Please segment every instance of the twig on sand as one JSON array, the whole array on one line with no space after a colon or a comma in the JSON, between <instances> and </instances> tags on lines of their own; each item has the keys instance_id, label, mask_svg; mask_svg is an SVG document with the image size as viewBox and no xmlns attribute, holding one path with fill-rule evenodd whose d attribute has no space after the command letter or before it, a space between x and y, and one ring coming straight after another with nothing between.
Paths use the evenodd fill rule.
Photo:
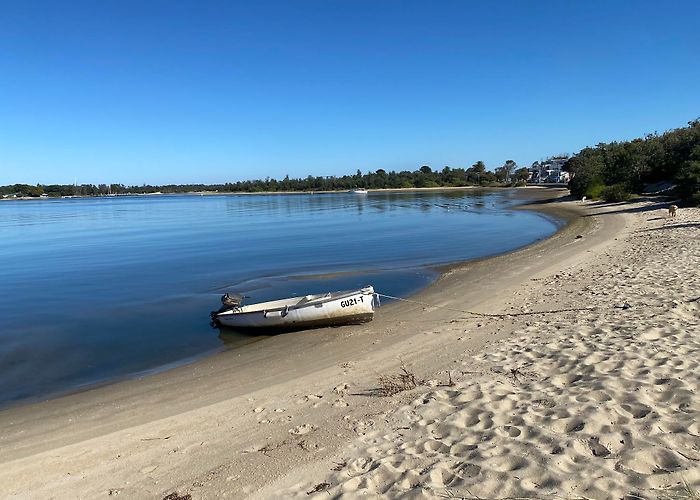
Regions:
<instances>
[{"instance_id":1,"label":"twig on sand","mask_svg":"<svg viewBox=\"0 0 700 500\"><path fill-rule=\"evenodd\" d=\"M656 492L663 491L668 493L656 496L662 500L700 500L700 491L693 489L689 483L682 477L682 485L674 486L674 487L655 490L651 490Z\"/></svg>"},{"instance_id":2,"label":"twig on sand","mask_svg":"<svg viewBox=\"0 0 700 500\"><path fill-rule=\"evenodd\" d=\"M168 435L170 436L160 437L142 438L141 441L146 441L163 440L167 440L171 438L172 436L173 435Z\"/></svg>"},{"instance_id":3,"label":"twig on sand","mask_svg":"<svg viewBox=\"0 0 700 500\"><path fill-rule=\"evenodd\" d=\"M331 486L329 483L323 482L318 484L313 488L309 491L305 493L308 495L312 495L311 494L323 491L325 491Z\"/></svg>"},{"instance_id":4,"label":"twig on sand","mask_svg":"<svg viewBox=\"0 0 700 500\"><path fill-rule=\"evenodd\" d=\"M685 458L692 461L700 461L700 458L695 458L687 455L680 451L678 451L676 452Z\"/></svg>"},{"instance_id":5,"label":"twig on sand","mask_svg":"<svg viewBox=\"0 0 700 500\"><path fill-rule=\"evenodd\" d=\"M467 489L465 488L467 495L458 494L449 489L444 492L438 493L437 496L443 498L448 498L458 500L495 500L496 497L481 497L473 494ZM550 499L554 500L556 499L569 500L592 500L588 497L577 496L575 497L563 496L556 494L538 496L535 498L544 499ZM497 497L500 500L531 500L533 497L508 496L510 497ZM640 497L632 496L629 498L642 498Z\"/></svg>"},{"instance_id":6,"label":"twig on sand","mask_svg":"<svg viewBox=\"0 0 700 500\"><path fill-rule=\"evenodd\" d=\"M165 500L191 500L191 497L192 498L190 494L185 494L181 495L176 492L174 492L167 495L162 499Z\"/></svg>"},{"instance_id":7,"label":"twig on sand","mask_svg":"<svg viewBox=\"0 0 700 500\"><path fill-rule=\"evenodd\" d=\"M553 310L520 312L506 313L479 313L468 311L464 311L469 314L484 317L502 318L528 316L544 314L556 314L566 312L594 311L600 309L599 307L583 307L579 308L565 308ZM614 308L622 308L622 306L617 306Z\"/></svg>"},{"instance_id":8,"label":"twig on sand","mask_svg":"<svg viewBox=\"0 0 700 500\"><path fill-rule=\"evenodd\" d=\"M270 452L278 449L283 446L287 442L283 442L277 445L275 445L267 444L257 450L255 450L270 458L275 458L268 454L270 453Z\"/></svg>"},{"instance_id":9,"label":"twig on sand","mask_svg":"<svg viewBox=\"0 0 700 500\"><path fill-rule=\"evenodd\" d=\"M392 396L401 392L414 389L420 385L424 385L425 381L417 378L413 372L409 372L403 364L401 367L401 373L394 375L384 375L379 377L379 388L376 390L379 395L387 397Z\"/></svg>"},{"instance_id":10,"label":"twig on sand","mask_svg":"<svg viewBox=\"0 0 700 500\"><path fill-rule=\"evenodd\" d=\"M519 376L523 375L519 368L515 367L517 368L510 369L510 374L513 378L516 383L520 383Z\"/></svg>"},{"instance_id":11,"label":"twig on sand","mask_svg":"<svg viewBox=\"0 0 700 500\"><path fill-rule=\"evenodd\" d=\"M297 446L304 451L309 452L313 451L311 450L313 449L309 447L307 441L304 439L303 439L298 442L297 441Z\"/></svg>"},{"instance_id":12,"label":"twig on sand","mask_svg":"<svg viewBox=\"0 0 700 500\"><path fill-rule=\"evenodd\" d=\"M249 453L258 452L264 455L269 458L276 458L269 454L269 453L278 449L288 444L288 440L285 440L276 444L268 443L261 447L256 449L242 451L242 453Z\"/></svg>"},{"instance_id":13,"label":"twig on sand","mask_svg":"<svg viewBox=\"0 0 700 500\"><path fill-rule=\"evenodd\" d=\"M343 470L346 466L347 465L347 461L344 461L340 462L334 462L335 465L330 469L333 471L339 471Z\"/></svg>"},{"instance_id":14,"label":"twig on sand","mask_svg":"<svg viewBox=\"0 0 700 500\"><path fill-rule=\"evenodd\" d=\"M445 372L447 373L448 377L448 378L447 382L443 384L439 384L440 386L445 387L453 387L455 386L455 382L454 382L452 377L451 370L446 370Z\"/></svg>"}]
</instances>

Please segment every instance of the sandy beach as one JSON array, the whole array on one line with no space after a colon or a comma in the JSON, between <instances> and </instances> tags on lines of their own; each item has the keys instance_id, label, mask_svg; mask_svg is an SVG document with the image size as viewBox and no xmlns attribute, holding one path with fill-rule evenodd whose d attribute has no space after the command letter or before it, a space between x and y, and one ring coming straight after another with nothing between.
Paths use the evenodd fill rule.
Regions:
<instances>
[{"instance_id":1,"label":"sandy beach","mask_svg":"<svg viewBox=\"0 0 700 500\"><path fill-rule=\"evenodd\" d=\"M649 200L623 205L558 201L533 208L569 216L571 223L551 238L513 253L451 268L432 286L406 301L383 307L370 324L281 335L162 373L0 412L0 498L162 498L175 492L195 499L313 497L497 498L531 496L550 498L689 498L700 489L700 325L700 209L681 209L676 218L667 218L666 205ZM387 396L386 389L402 368L415 377L416 387Z\"/></svg>"}]
</instances>

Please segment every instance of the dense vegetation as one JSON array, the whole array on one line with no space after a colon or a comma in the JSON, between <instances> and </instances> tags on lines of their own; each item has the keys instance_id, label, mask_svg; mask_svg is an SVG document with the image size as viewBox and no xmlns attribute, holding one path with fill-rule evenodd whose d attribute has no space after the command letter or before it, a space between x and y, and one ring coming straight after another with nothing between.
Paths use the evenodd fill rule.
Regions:
<instances>
[{"instance_id":1,"label":"dense vegetation","mask_svg":"<svg viewBox=\"0 0 700 500\"><path fill-rule=\"evenodd\" d=\"M427 165L415 171L387 172L382 169L364 174L358 170L356 174L339 177L308 176L304 179L291 179L287 176L282 180L271 179L242 181L231 183L210 185L198 184L153 186L149 185L135 186L126 186L121 184L79 185L42 185L32 186L24 184L18 184L0 187L0 195L12 195L38 197L44 194L51 197L70 196L96 196L112 194L142 194L158 192L167 193L197 192L202 191L235 192L267 192L348 190L356 188L378 189L387 188L453 187L472 185L489 185L522 182L527 179L528 173L526 168L517 169L515 161L509 160L494 172L487 171L484 162L478 161L468 169L444 167L441 171L434 171Z\"/></svg>"},{"instance_id":2,"label":"dense vegetation","mask_svg":"<svg viewBox=\"0 0 700 500\"><path fill-rule=\"evenodd\" d=\"M568 187L576 197L603 198L609 201L624 201L634 192L638 193L643 192L645 184L667 181L672 181L677 185L676 192L682 198L694 204L700 204L700 119L688 123L688 127L679 128L660 134L650 134L645 137L623 142L601 143L594 147L585 148L568 160L564 168L573 174Z\"/></svg>"}]
</instances>

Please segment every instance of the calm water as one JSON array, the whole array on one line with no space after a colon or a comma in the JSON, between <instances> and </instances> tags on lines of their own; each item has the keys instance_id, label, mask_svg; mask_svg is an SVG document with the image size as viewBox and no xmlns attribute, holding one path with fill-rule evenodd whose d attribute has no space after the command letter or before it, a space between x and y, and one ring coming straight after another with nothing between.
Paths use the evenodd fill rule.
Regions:
<instances>
[{"instance_id":1,"label":"calm water","mask_svg":"<svg viewBox=\"0 0 700 500\"><path fill-rule=\"evenodd\" d=\"M220 295L227 289L246 293L250 302L373 284L378 291L393 295L407 295L432 282L437 275L426 266L506 252L555 233L557 222L535 213L509 210L515 203L513 192L501 190L494 192L446 192L244 196L159 196L0 202L0 407L90 385L169 367L250 339L223 335L209 326L209 311L218 308Z\"/></svg>"}]
</instances>

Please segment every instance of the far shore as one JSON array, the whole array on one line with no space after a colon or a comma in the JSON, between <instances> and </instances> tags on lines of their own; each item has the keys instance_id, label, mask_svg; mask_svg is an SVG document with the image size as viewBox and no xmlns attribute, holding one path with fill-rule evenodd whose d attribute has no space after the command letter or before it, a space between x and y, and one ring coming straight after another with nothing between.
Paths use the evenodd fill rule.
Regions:
<instances>
[{"instance_id":1,"label":"far shore","mask_svg":"<svg viewBox=\"0 0 700 500\"><path fill-rule=\"evenodd\" d=\"M189 191L166 193L161 192L147 193L130 193L110 195L98 195L94 196L84 195L53 197L49 196L39 197L0 197L0 201L22 201L45 200L72 199L110 198L131 197L156 196L181 195L202 196L229 195L304 195L348 193L348 190L321 190L317 191L270 191L248 192L200 191ZM537 189L552 188L556 189L565 188L566 184L529 184L524 186L511 186L499 185L479 186L475 185L465 186L447 186L439 187L367 189L368 193L377 192L411 192L456 190L491 189Z\"/></svg>"},{"instance_id":2,"label":"far shore","mask_svg":"<svg viewBox=\"0 0 700 500\"><path fill-rule=\"evenodd\" d=\"M651 497L684 486L700 488L700 469L695 461L700 444L700 409L693 395L699 390L697 325L700 258L697 238L689 237L700 219L700 209L681 210L678 220L665 218L665 204L649 202L621 205L559 200L542 203L544 198L566 194L565 190L530 190L533 209L566 217L569 222L552 237L511 253L447 267L436 283L405 301L382 307L371 324L282 334L164 372L0 412L0 498L97 498L120 495L125 498L163 498L170 493L191 494L193 499L355 496L469 497L566 496L601 498L635 493ZM401 373L402 367L416 378L416 386L389 396L381 394L382 383Z\"/></svg>"}]
</instances>

